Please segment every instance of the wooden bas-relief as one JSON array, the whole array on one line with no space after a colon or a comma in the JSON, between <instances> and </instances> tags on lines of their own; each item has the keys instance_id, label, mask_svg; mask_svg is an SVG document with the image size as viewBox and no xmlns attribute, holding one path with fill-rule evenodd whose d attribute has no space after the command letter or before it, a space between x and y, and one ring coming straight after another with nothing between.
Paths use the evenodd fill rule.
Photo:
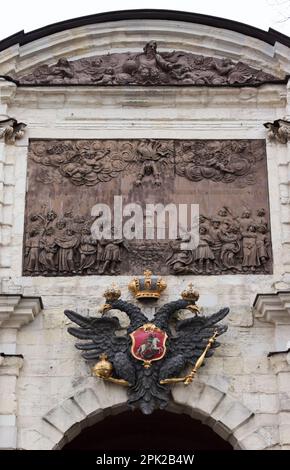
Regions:
<instances>
[{"instance_id":1,"label":"wooden bas-relief","mask_svg":"<svg viewBox=\"0 0 290 470\"><path fill-rule=\"evenodd\" d=\"M23 274L29 276L65 276L99 274L138 274L147 267L159 274L190 274L203 275L238 274L272 274L272 255L268 197L265 141L261 140L171 140L167 139L97 140L60 140L30 140L29 151L24 243ZM105 204L112 209L111 233L114 234L114 196L122 196L123 209L127 204L138 204L144 213L144 236L146 232L146 205L151 204L188 204L199 204L199 245L192 250L182 250L181 245L187 238L182 234L170 240L166 229L164 239L143 239L117 237L96 239L90 229L101 213L92 215L92 208L97 204ZM123 225L130 218L127 213L123 218Z\"/></svg>"},{"instance_id":2,"label":"wooden bas-relief","mask_svg":"<svg viewBox=\"0 0 290 470\"><path fill-rule=\"evenodd\" d=\"M86 85L103 86L122 85L157 86L169 85L194 86L231 86L256 85L281 81L281 78L254 68L242 62L234 62L228 58L216 58L193 54L185 51L158 52L156 41L149 41L140 52L110 53L102 55L74 60L69 60L65 58L60 58L57 63L52 65L44 64L35 68L32 72L25 75L12 77L22 85Z\"/></svg>"}]
</instances>

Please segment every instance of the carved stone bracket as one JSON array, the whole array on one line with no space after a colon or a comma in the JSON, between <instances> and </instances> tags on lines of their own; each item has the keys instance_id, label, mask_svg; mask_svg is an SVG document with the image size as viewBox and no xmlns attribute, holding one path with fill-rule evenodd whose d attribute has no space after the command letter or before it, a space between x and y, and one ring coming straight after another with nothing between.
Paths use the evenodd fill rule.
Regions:
<instances>
[{"instance_id":1,"label":"carved stone bracket","mask_svg":"<svg viewBox=\"0 0 290 470\"><path fill-rule=\"evenodd\" d=\"M254 302L255 317L261 321L271 323L275 325L275 348L277 352L285 351L289 347L290 335L290 291L278 291L277 293L269 294L258 294Z\"/></svg>"},{"instance_id":2,"label":"carved stone bracket","mask_svg":"<svg viewBox=\"0 0 290 470\"><path fill-rule=\"evenodd\" d=\"M287 143L290 137L290 121L289 121L285 119L279 119L272 122L268 122L264 123L264 127L267 129L268 133L268 139L271 141L275 141L280 143L285 144Z\"/></svg>"},{"instance_id":3,"label":"carved stone bracket","mask_svg":"<svg viewBox=\"0 0 290 470\"><path fill-rule=\"evenodd\" d=\"M13 328L20 329L24 325L33 321L35 317L39 314L43 307L41 297L24 297L20 295L8 295L2 294L0 297L0 328Z\"/></svg>"},{"instance_id":4,"label":"carved stone bracket","mask_svg":"<svg viewBox=\"0 0 290 470\"><path fill-rule=\"evenodd\" d=\"M262 321L273 323L275 324L280 323L286 324L290 324L290 291L278 291L277 293L269 294L258 294L254 302L255 313L255 317Z\"/></svg>"},{"instance_id":5,"label":"carved stone bracket","mask_svg":"<svg viewBox=\"0 0 290 470\"><path fill-rule=\"evenodd\" d=\"M20 295L8 295L2 294L0 297L0 352L8 354L16 354L17 338L17 332L22 326L31 322L41 311L43 307L41 297L24 297Z\"/></svg>"},{"instance_id":6,"label":"carved stone bracket","mask_svg":"<svg viewBox=\"0 0 290 470\"><path fill-rule=\"evenodd\" d=\"M0 118L0 139L4 139L5 143L9 145L11 144L15 144L15 141L20 139L24 136L26 124L22 122L19 122L14 118L8 116L3 119Z\"/></svg>"}]
</instances>

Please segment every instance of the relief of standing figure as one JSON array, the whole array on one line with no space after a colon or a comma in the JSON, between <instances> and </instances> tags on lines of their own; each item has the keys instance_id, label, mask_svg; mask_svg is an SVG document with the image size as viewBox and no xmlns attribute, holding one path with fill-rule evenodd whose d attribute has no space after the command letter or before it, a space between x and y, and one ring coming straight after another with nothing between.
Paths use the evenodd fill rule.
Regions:
<instances>
[{"instance_id":1,"label":"relief of standing figure","mask_svg":"<svg viewBox=\"0 0 290 470\"><path fill-rule=\"evenodd\" d=\"M205 267L205 272L208 273L211 271L214 260L214 255L209 245L212 241L207 229L202 225L199 230L200 235L200 239L199 244L194 253L195 260L198 261L198 272L203 273Z\"/></svg>"},{"instance_id":2,"label":"relief of standing figure","mask_svg":"<svg viewBox=\"0 0 290 470\"><path fill-rule=\"evenodd\" d=\"M58 268L59 272L63 274L76 273L75 263L74 258L74 248L76 248L79 242L78 236L71 229L67 229L63 236L56 237L56 243L59 247L58 256Z\"/></svg>"},{"instance_id":3,"label":"relief of standing figure","mask_svg":"<svg viewBox=\"0 0 290 470\"><path fill-rule=\"evenodd\" d=\"M45 230L44 234L40 240L40 245L41 251L39 257L39 262L42 266L43 270L43 274L46 274L48 272L56 272L56 268L54 258L57 251L57 246L55 242L54 230L51 226Z\"/></svg>"},{"instance_id":4,"label":"relief of standing figure","mask_svg":"<svg viewBox=\"0 0 290 470\"><path fill-rule=\"evenodd\" d=\"M243 259L242 263L243 271L247 271L249 268L253 273L256 267L260 265L260 262L258 257L257 242L257 236L255 226L250 225L247 232L242 232L243 240Z\"/></svg>"},{"instance_id":5,"label":"relief of standing figure","mask_svg":"<svg viewBox=\"0 0 290 470\"><path fill-rule=\"evenodd\" d=\"M78 271L81 272L86 269L89 274L93 273L91 269L95 263L96 257L96 249L97 241L92 237L90 229L86 227L83 227L82 232L79 248L80 258L80 262Z\"/></svg>"},{"instance_id":6,"label":"relief of standing figure","mask_svg":"<svg viewBox=\"0 0 290 470\"><path fill-rule=\"evenodd\" d=\"M40 235L38 230L32 230L29 234L29 238L26 243L25 251L26 263L26 269L31 275L35 275L39 274L39 235Z\"/></svg>"},{"instance_id":7,"label":"relief of standing figure","mask_svg":"<svg viewBox=\"0 0 290 470\"><path fill-rule=\"evenodd\" d=\"M110 274L118 274L119 270L118 266L121 261L120 252L120 247L123 243L123 239L116 239L112 238L111 240L107 240L105 245L104 252L103 256L104 264L100 271L100 275L108 272L108 270ZM114 228L112 228L112 237L114 237Z\"/></svg>"}]
</instances>

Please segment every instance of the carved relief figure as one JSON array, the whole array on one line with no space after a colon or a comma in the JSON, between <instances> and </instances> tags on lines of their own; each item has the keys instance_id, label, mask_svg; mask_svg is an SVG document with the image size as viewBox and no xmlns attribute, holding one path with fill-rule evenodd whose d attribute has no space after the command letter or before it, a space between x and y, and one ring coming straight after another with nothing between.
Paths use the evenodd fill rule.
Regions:
<instances>
[{"instance_id":1,"label":"carved relief figure","mask_svg":"<svg viewBox=\"0 0 290 470\"><path fill-rule=\"evenodd\" d=\"M79 242L78 236L70 229L66 229L63 235L56 237L56 243L59 248L58 253L58 264L59 272L65 274L71 273L76 274L76 268L74 258L74 248L76 248Z\"/></svg>"},{"instance_id":2,"label":"carved relief figure","mask_svg":"<svg viewBox=\"0 0 290 470\"><path fill-rule=\"evenodd\" d=\"M243 270L246 271L250 269L251 271L255 271L255 269L260 263L258 256L257 235L255 226L249 225L246 232L242 232L243 242L243 260L242 262Z\"/></svg>"},{"instance_id":3,"label":"carved relief figure","mask_svg":"<svg viewBox=\"0 0 290 470\"><path fill-rule=\"evenodd\" d=\"M103 255L103 261L104 263L102 269L100 270L100 274L108 273L113 274L118 274L119 270L118 266L121 261L120 252L120 246L123 242L123 240L117 240L113 239L106 242Z\"/></svg>"},{"instance_id":4,"label":"carved relief figure","mask_svg":"<svg viewBox=\"0 0 290 470\"><path fill-rule=\"evenodd\" d=\"M200 240L199 244L194 253L194 257L198 264L198 270L199 274L204 272L208 274L212 268L212 264L214 259L214 255L210 247L212 240L208 234L208 230L202 225L199 230L200 234Z\"/></svg>"},{"instance_id":5,"label":"carved relief figure","mask_svg":"<svg viewBox=\"0 0 290 470\"><path fill-rule=\"evenodd\" d=\"M31 275L35 275L39 273L39 232L36 230L31 230L29 233L29 237L27 241L26 240L25 251L25 258L26 269Z\"/></svg>"},{"instance_id":6,"label":"carved relief figure","mask_svg":"<svg viewBox=\"0 0 290 470\"><path fill-rule=\"evenodd\" d=\"M50 227L45 230L43 235L40 240L40 246L39 244L41 250L39 256L39 262L42 267L43 273L46 274L50 272L55 274L56 268L54 261L54 257L57 252L57 245L55 241L55 235L54 237L55 232L54 228Z\"/></svg>"},{"instance_id":7,"label":"carved relief figure","mask_svg":"<svg viewBox=\"0 0 290 470\"><path fill-rule=\"evenodd\" d=\"M181 250L181 243L183 243L187 240L183 240L180 236L175 241L171 241L169 244L170 249L169 253L170 253L166 260L166 264L171 268L174 274L194 274L198 272L193 266L193 258L194 260L193 254L191 250Z\"/></svg>"},{"instance_id":8,"label":"carved relief figure","mask_svg":"<svg viewBox=\"0 0 290 470\"><path fill-rule=\"evenodd\" d=\"M88 274L93 272L92 268L95 263L96 259L96 251L97 241L92 238L91 232L89 227L83 227L79 247L78 247L80 255L80 262L78 272L82 273L83 271L87 270Z\"/></svg>"}]
</instances>

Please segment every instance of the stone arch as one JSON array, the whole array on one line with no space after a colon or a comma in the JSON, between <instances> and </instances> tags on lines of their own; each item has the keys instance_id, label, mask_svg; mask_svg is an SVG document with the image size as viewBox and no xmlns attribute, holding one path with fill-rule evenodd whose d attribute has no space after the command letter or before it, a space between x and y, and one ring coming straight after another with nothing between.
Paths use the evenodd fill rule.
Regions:
<instances>
[{"instance_id":1,"label":"stone arch","mask_svg":"<svg viewBox=\"0 0 290 470\"><path fill-rule=\"evenodd\" d=\"M267 448L267 443L263 436L262 430L256 422L254 413L237 400L224 392L212 386L203 384L197 381L187 388L180 384L173 388L173 399L167 411L178 413L185 413L207 425L236 449L243 450L261 450ZM101 383L98 392L89 387L77 392L74 396L69 397L46 413L42 418L41 431L32 445L34 449L60 449L75 437L85 428L101 420L111 414L117 414L126 410L126 402L127 398L125 389L115 387L110 384Z\"/></svg>"}]
</instances>

